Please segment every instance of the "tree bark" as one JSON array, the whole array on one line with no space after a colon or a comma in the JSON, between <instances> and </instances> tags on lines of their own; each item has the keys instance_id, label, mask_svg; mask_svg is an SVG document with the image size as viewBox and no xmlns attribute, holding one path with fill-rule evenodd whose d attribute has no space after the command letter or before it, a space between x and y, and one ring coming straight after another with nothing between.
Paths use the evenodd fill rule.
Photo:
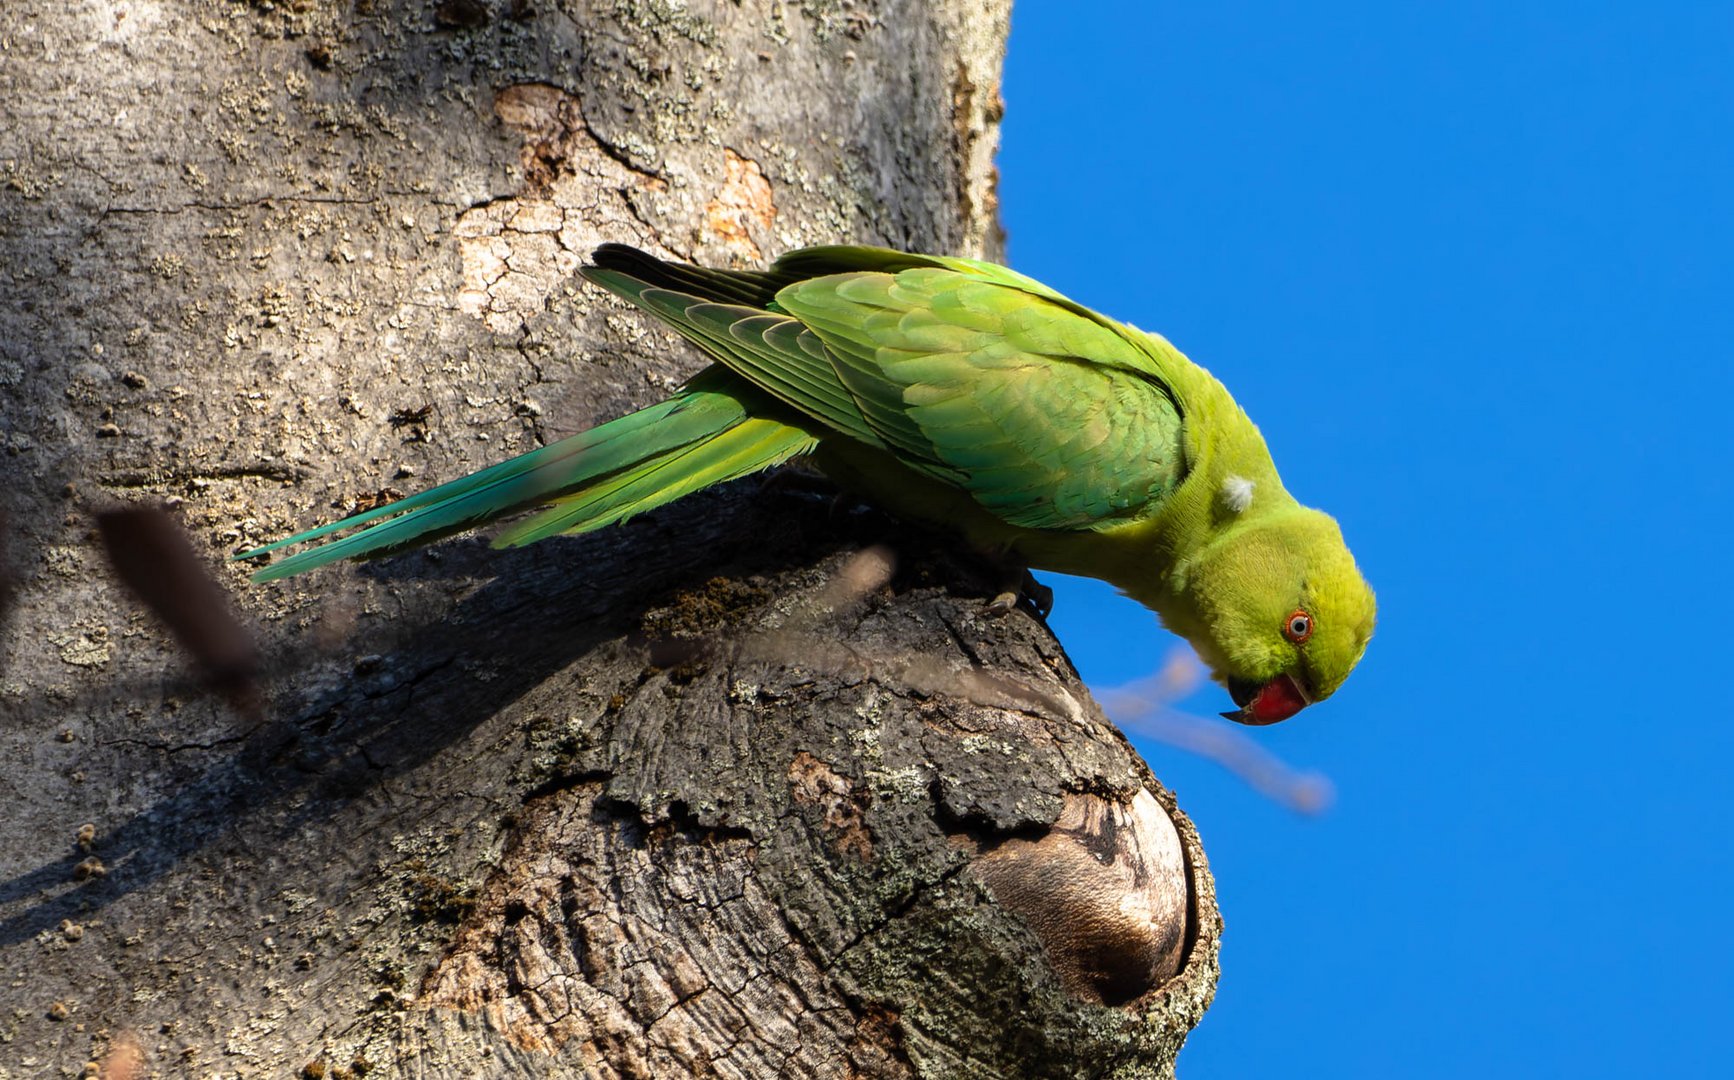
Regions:
<instances>
[{"instance_id":1,"label":"tree bark","mask_svg":"<svg viewBox=\"0 0 1734 1080\"><path fill-rule=\"evenodd\" d=\"M673 337L571 275L592 245L613 239L716 264L754 265L800 244L849 240L991 257L998 252L993 165L1007 1L580 0L8 0L0 16L0 475L5 548L0 549L0 788L0 1077L75 1075L99 1061L115 1076L1162 1077L1214 991L1219 923L1203 851L1187 819L1093 703L1047 628L1031 615L984 616L992 575L944 543L789 475L705 493L607 532L498 553L476 539L257 588L228 554L506 457L658 399L703 362ZM163 625L113 575L93 525L106 510L163 503L255 633L265 659L262 707L208 690Z\"/></svg>"}]
</instances>

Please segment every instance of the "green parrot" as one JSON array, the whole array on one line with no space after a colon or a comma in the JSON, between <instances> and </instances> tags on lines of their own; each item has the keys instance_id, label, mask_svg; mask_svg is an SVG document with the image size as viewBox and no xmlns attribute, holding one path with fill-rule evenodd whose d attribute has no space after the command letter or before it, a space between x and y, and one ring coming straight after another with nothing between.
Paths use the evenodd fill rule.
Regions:
<instances>
[{"instance_id":1,"label":"green parrot","mask_svg":"<svg viewBox=\"0 0 1734 1080\"><path fill-rule=\"evenodd\" d=\"M357 525L368 528L265 566L254 581L286 577L330 562L397 551L534 507L544 509L494 538L496 548L602 528L707 487L805 456L834 479L902 517L943 526L1026 577L1029 566L1103 579L1158 613L1166 626L1188 640L1240 708L1228 717L1253 725L1277 722L1334 693L1359 661L1373 631L1376 603L1332 517L1301 505L1284 489L1259 431L1219 382L1161 338L1107 318L1018 273L992 263L858 246L818 246L787 253L764 271L713 270L666 261L621 244L598 247L582 275L673 327L714 361L669 399L431 490L239 555L248 559Z\"/></svg>"}]
</instances>

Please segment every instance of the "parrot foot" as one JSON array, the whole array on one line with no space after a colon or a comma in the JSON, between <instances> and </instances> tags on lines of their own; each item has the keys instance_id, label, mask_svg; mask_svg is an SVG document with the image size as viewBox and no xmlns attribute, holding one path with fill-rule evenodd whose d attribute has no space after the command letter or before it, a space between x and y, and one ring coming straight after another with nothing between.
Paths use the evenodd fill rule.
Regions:
<instances>
[{"instance_id":1,"label":"parrot foot","mask_svg":"<svg viewBox=\"0 0 1734 1080\"><path fill-rule=\"evenodd\" d=\"M1025 604L1040 618L1045 620L1053 608L1054 596L1052 589L1038 582L1026 568L1018 572L1022 579L1001 591L985 605L984 612L988 617L997 618L1007 615L1021 604Z\"/></svg>"}]
</instances>

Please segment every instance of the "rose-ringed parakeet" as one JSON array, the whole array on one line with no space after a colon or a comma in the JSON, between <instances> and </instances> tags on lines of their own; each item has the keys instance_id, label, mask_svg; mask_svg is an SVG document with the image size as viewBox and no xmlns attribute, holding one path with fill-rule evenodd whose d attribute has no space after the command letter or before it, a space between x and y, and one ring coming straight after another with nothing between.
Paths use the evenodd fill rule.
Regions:
<instances>
[{"instance_id":1,"label":"rose-ringed parakeet","mask_svg":"<svg viewBox=\"0 0 1734 1080\"><path fill-rule=\"evenodd\" d=\"M582 275L673 327L715 362L667 400L431 490L242 554L246 559L354 526L368 527L263 568L254 580L280 578L331 562L402 549L538 506L542 511L497 536L497 548L601 528L704 488L807 455L830 476L899 515L955 530L977 548L1025 566L1102 578L1153 610L1193 646L1241 708L1230 717L1253 724L1279 721L1335 692L1359 660L1373 631L1375 602L1332 517L1301 505L1284 489L1260 433L1219 382L1161 338L1102 316L1009 269L985 262L853 246L815 247L788 253L764 271L711 270L667 261L612 243L598 248Z\"/></svg>"}]
</instances>

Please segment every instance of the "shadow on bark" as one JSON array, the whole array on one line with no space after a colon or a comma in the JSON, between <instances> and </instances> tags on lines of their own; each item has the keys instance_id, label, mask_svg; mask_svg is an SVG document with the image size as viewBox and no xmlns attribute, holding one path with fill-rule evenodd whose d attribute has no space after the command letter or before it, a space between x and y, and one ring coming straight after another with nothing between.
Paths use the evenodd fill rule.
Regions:
<instances>
[{"instance_id":1,"label":"shadow on bark","mask_svg":"<svg viewBox=\"0 0 1734 1080\"><path fill-rule=\"evenodd\" d=\"M774 543L750 542L719 527L746 492L709 493L630 525L630 540L612 534L560 538L526 549L493 552L482 539L447 542L437 548L339 569L383 582L471 582L483 572L491 579L442 610L437 602L374 635L297 650L287 668L280 667L270 719L223 741L237 744L229 756L161 801L103 832L104 869L100 875L78 874L84 851L0 883L0 905L20 901L75 880L101 879L34 905L0 922L0 945L22 941L72 916L91 913L129 893L148 887L185 858L256 817L277 815L283 804L299 805L259 842L287 839L298 829L333 814L349 800L424 763L609 638L634 634L642 612L659 594L694 586L719 574L747 575L782 572L848 540L844 535L815 536L816 547L787 534ZM305 666L334 661L348 666L351 675L318 692L296 686ZM824 530L828 524L807 500L784 500L810 527ZM432 714L416 712L407 702L417 698L439 703ZM204 695L189 678L187 694ZM479 682L475 671L494 673Z\"/></svg>"}]
</instances>

